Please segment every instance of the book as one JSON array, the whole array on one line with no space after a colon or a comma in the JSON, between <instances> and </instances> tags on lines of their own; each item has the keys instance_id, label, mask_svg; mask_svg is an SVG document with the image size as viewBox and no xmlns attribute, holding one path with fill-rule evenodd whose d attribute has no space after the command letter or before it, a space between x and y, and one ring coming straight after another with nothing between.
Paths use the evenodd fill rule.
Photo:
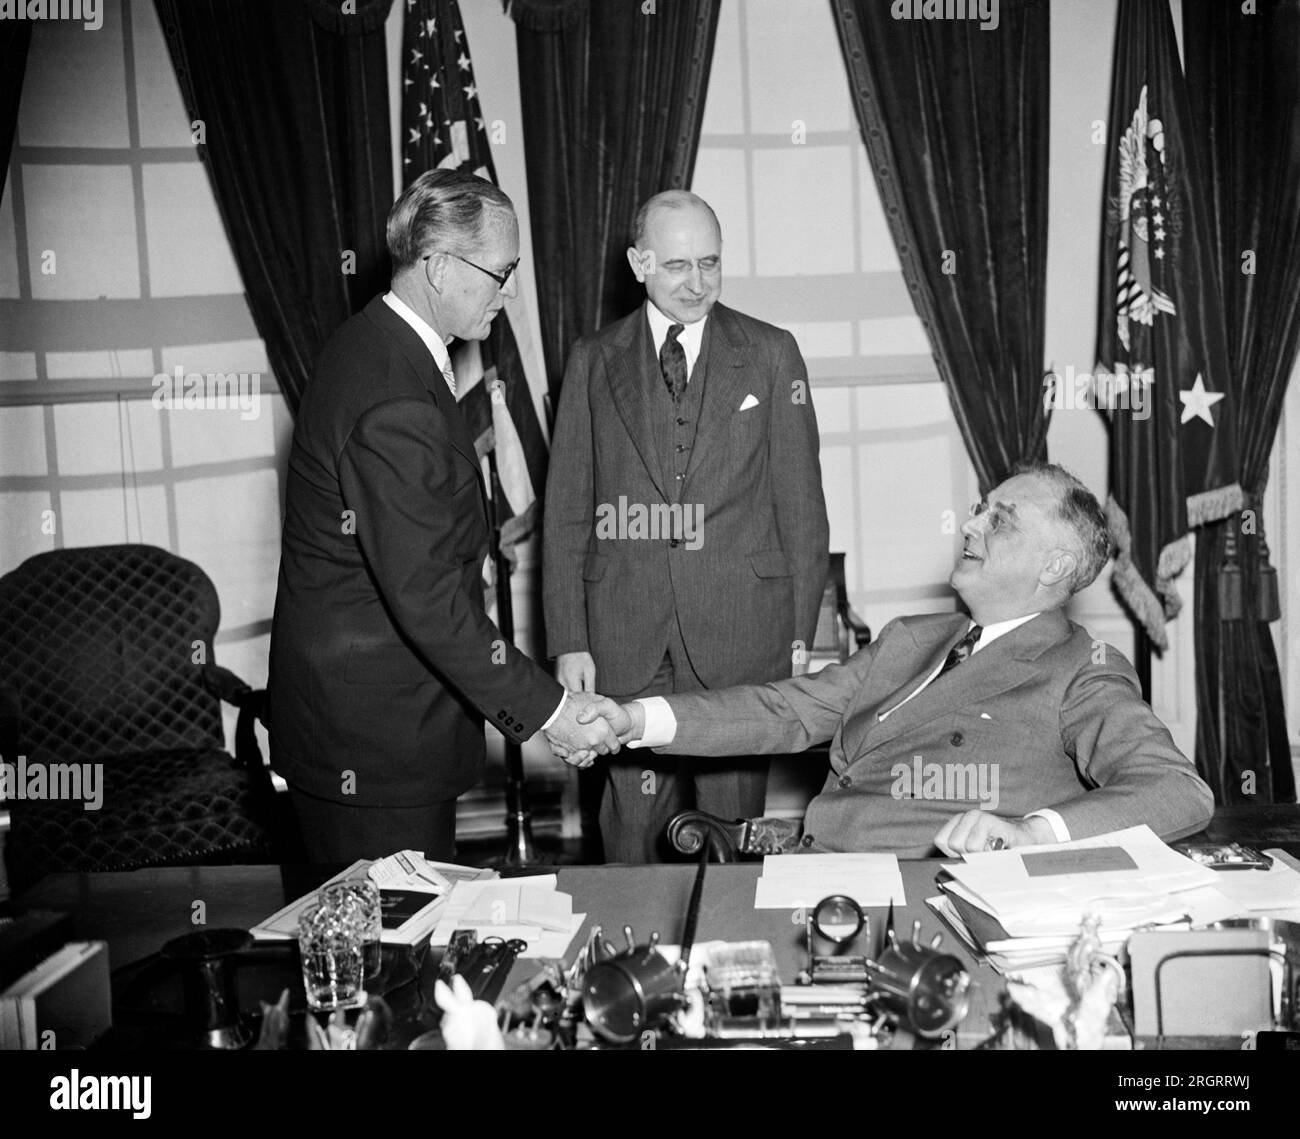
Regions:
<instances>
[{"instance_id":1,"label":"book","mask_svg":"<svg viewBox=\"0 0 1300 1139\"><path fill-rule=\"evenodd\" d=\"M108 947L105 941L69 942L0 993L0 1050L22 1050L86 1048L112 1026L112 1014Z\"/></svg>"}]
</instances>

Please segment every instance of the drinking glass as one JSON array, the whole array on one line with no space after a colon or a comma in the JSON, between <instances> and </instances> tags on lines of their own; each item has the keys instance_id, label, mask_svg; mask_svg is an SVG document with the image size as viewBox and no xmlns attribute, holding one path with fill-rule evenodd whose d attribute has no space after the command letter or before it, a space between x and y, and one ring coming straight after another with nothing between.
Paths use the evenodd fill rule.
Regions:
<instances>
[{"instance_id":1,"label":"drinking glass","mask_svg":"<svg viewBox=\"0 0 1300 1139\"><path fill-rule=\"evenodd\" d=\"M305 989L309 1008L316 1011L331 1010L352 1004L361 990L363 979L362 940L365 930L360 906L353 897L343 901L324 901L310 907L301 914L299 925L299 943Z\"/></svg>"},{"instance_id":2,"label":"drinking glass","mask_svg":"<svg viewBox=\"0 0 1300 1139\"><path fill-rule=\"evenodd\" d=\"M350 898L360 907L360 920L363 928L362 947L364 978L368 980L379 975L382 965L381 949L382 909L379 887L369 878L354 878L329 885L320 892L320 901L344 906Z\"/></svg>"}]
</instances>

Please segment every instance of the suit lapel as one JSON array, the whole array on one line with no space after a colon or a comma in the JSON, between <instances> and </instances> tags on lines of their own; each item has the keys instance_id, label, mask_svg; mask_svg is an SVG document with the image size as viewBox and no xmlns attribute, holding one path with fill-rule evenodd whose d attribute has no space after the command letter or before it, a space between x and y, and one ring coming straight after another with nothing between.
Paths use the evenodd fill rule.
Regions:
<instances>
[{"instance_id":1,"label":"suit lapel","mask_svg":"<svg viewBox=\"0 0 1300 1139\"><path fill-rule=\"evenodd\" d=\"M895 710L882 722L871 716L859 751L881 747L909 730L963 708L971 708L1025 682L1035 674L1035 659L1045 650L1069 636L1068 624L1059 610L1044 613L1002 637L943 677L934 681L913 699ZM926 662L897 693L877 708L877 713L895 707L947 654L964 633L968 623L963 617L950 635L943 638L937 647L926 655Z\"/></svg>"},{"instance_id":2,"label":"suit lapel","mask_svg":"<svg viewBox=\"0 0 1300 1139\"><path fill-rule=\"evenodd\" d=\"M872 668L872 681L860 695L858 706L868 711L867 715L845 716L846 730L843 742L846 754L851 757L874 745L880 732L902 712L897 710L882 724L877 717L880 712L895 708L914 690L921 680L943 661L952 645L964 634L969 621L962 614L954 614L951 621L918 629L904 625L888 645L882 645Z\"/></svg>"},{"instance_id":3,"label":"suit lapel","mask_svg":"<svg viewBox=\"0 0 1300 1139\"><path fill-rule=\"evenodd\" d=\"M664 476L653 429L651 404L652 382L662 382L654 356L648 321L643 307L624 320L604 351L606 370L614 404L650 476L661 496L666 496Z\"/></svg>"},{"instance_id":4,"label":"suit lapel","mask_svg":"<svg viewBox=\"0 0 1300 1139\"><path fill-rule=\"evenodd\" d=\"M699 422L683 484L683 492L701 463L708 455L719 453L732 417L737 411L747 392L751 347L730 310L720 304L715 304L706 323L704 342L691 383L704 383Z\"/></svg>"},{"instance_id":5,"label":"suit lapel","mask_svg":"<svg viewBox=\"0 0 1300 1139\"><path fill-rule=\"evenodd\" d=\"M378 296L369 302L364 311L394 342L409 366L431 396L446 424L449 441L473 467L477 478L485 523L490 517L488 498L482 476L481 463L463 414L453 398L442 374L425 344L412 328Z\"/></svg>"}]
</instances>

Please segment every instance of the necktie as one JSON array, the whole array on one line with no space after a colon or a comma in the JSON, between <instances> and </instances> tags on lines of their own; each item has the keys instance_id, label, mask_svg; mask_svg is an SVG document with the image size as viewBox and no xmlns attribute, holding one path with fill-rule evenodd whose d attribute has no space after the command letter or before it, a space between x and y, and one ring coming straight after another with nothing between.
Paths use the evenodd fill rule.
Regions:
<instances>
[{"instance_id":1,"label":"necktie","mask_svg":"<svg viewBox=\"0 0 1300 1139\"><path fill-rule=\"evenodd\" d=\"M442 375L453 397L457 397L456 381L450 360L441 368Z\"/></svg>"},{"instance_id":2,"label":"necktie","mask_svg":"<svg viewBox=\"0 0 1300 1139\"><path fill-rule=\"evenodd\" d=\"M970 657L973 652L983 630L979 625L974 625L961 640L957 642L949 652L940 671L936 677L936 680L951 671Z\"/></svg>"},{"instance_id":3,"label":"necktie","mask_svg":"<svg viewBox=\"0 0 1300 1139\"><path fill-rule=\"evenodd\" d=\"M685 352L678 339L685 326L681 324L672 324L660 350L660 359L661 371L669 391L675 400L679 399L687 384L687 374Z\"/></svg>"}]
</instances>

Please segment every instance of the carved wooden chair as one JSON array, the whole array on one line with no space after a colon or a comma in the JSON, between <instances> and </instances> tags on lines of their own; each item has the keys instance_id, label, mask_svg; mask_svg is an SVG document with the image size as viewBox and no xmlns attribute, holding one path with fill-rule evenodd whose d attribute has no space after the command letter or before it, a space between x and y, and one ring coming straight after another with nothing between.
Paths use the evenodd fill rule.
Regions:
<instances>
[{"instance_id":1,"label":"carved wooden chair","mask_svg":"<svg viewBox=\"0 0 1300 1139\"><path fill-rule=\"evenodd\" d=\"M727 821L702 811L682 811L669 822L667 837L674 850L694 857L706 843L710 848L710 857L721 862L797 850L802 842L802 815L807 802L823 786L829 764L829 744L821 744L796 757L774 759L769 780L767 817ZM843 663L851 654L871 643L871 629L851 608L847 594L844 553L830 553L827 579L813 644L808 648L808 671L813 672L830 663Z\"/></svg>"}]
</instances>

